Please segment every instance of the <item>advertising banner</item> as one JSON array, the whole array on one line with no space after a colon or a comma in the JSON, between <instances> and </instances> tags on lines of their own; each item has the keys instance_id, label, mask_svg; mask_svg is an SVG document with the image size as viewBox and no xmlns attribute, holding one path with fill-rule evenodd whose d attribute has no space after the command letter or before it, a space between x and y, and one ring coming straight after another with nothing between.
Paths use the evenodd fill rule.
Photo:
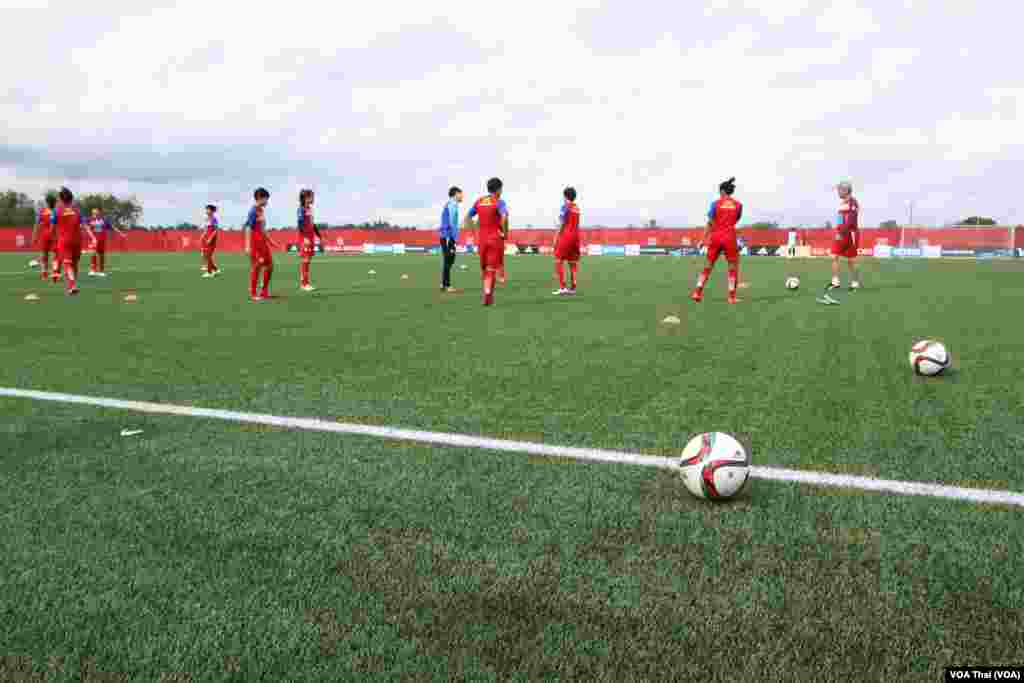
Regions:
<instances>
[{"instance_id":1,"label":"advertising banner","mask_svg":"<svg viewBox=\"0 0 1024 683\"><path fill-rule=\"evenodd\" d=\"M873 251L873 255L877 258L889 258L893 256L893 249L890 245L884 244L876 244Z\"/></svg>"},{"instance_id":2,"label":"advertising banner","mask_svg":"<svg viewBox=\"0 0 1024 683\"><path fill-rule=\"evenodd\" d=\"M630 256L638 256L641 252L641 248L639 244L625 245L625 255Z\"/></svg>"},{"instance_id":3,"label":"advertising banner","mask_svg":"<svg viewBox=\"0 0 1024 683\"><path fill-rule=\"evenodd\" d=\"M367 254L371 254L375 253L375 245L371 243L365 243L363 246L363 251Z\"/></svg>"},{"instance_id":4,"label":"advertising banner","mask_svg":"<svg viewBox=\"0 0 1024 683\"><path fill-rule=\"evenodd\" d=\"M286 251L290 253L298 253L300 245L296 243L288 243L286 246ZM321 243L314 244L314 253L324 253L324 248Z\"/></svg>"},{"instance_id":5,"label":"advertising banner","mask_svg":"<svg viewBox=\"0 0 1024 683\"><path fill-rule=\"evenodd\" d=\"M397 254L404 254L406 251L406 245L403 243L397 243L392 245L392 253Z\"/></svg>"},{"instance_id":6,"label":"advertising banner","mask_svg":"<svg viewBox=\"0 0 1024 683\"><path fill-rule=\"evenodd\" d=\"M936 258L942 256L942 249L940 245L927 245L922 247L922 251L925 258Z\"/></svg>"},{"instance_id":7,"label":"advertising banner","mask_svg":"<svg viewBox=\"0 0 1024 683\"><path fill-rule=\"evenodd\" d=\"M953 249L941 248L941 256L948 257L973 257L976 255L974 249Z\"/></svg>"},{"instance_id":8,"label":"advertising banner","mask_svg":"<svg viewBox=\"0 0 1024 683\"><path fill-rule=\"evenodd\" d=\"M988 249L984 250L976 250L976 256L980 259L987 259L999 257L1010 257L1014 256L1014 251L1010 249Z\"/></svg>"},{"instance_id":9,"label":"advertising banner","mask_svg":"<svg viewBox=\"0 0 1024 683\"><path fill-rule=\"evenodd\" d=\"M603 254L611 256L625 256L626 252L624 246L620 245L609 245L603 247Z\"/></svg>"},{"instance_id":10,"label":"advertising banner","mask_svg":"<svg viewBox=\"0 0 1024 683\"><path fill-rule=\"evenodd\" d=\"M600 256L603 252L602 245L598 244L590 244L587 248L587 253L592 256Z\"/></svg>"},{"instance_id":11,"label":"advertising banner","mask_svg":"<svg viewBox=\"0 0 1024 683\"><path fill-rule=\"evenodd\" d=\"M1018 248L1017 247L1016 252L1017 257L1024 257L1024 248Z\"/></svg>"},{"instance_id":12,"label":"advertising banner","mask_svg":"<svg viewBox=\"0 0 1024 683\"><path fill-rule=\"evenodd\" d=\"M781 247L769 245L752 245L749 249L750 255L765 256L774 256L778 254Z\"/></svg>"},{"instance_id":13,"label":"advertising banner","mask_svg":"<svg viewBox=\"0 0 1024 683\"><path fill-rule=\"evenodd\" d=\"M902 258L907 257L922 257L922 250L919 248L913 248L897 247L892 250L893 256Z\"/></svg>"}]
</instances>

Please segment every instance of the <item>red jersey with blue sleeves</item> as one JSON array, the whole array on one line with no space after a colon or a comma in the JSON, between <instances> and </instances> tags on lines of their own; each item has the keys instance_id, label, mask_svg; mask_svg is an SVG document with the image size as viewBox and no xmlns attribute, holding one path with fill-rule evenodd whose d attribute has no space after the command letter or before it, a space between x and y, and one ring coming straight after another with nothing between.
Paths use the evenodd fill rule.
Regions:
<instances>
[{"instance_id":1,"label":"red jersey with blue sleeves","mask_svg":"<svg viewBox=\"0 0 1024 683\"><path fill-rule=\"evenodd\" d=\"M313 208L300 206L297 212L297 225L300 235L304 238L312 240L316 237L314 226Z\"/></svg>"},{"instance_id":2,"label":"red jersey with blue sleeves","mask_svg":"<svg viewBox=\"0 0 1024 683\"><path fill-rule=\"evenodd\" d=\"M711 233L713 237L732 239L736 238L736 226L742 217L742 204L731 198L722 198L712 202L707 218L712 222Z\"/></svg>"},{"instance_id":3,"label":"red jersey with blue sleeves","mask_svg":"<svg viewBox=\"0 0 1024 683\"><path fill-rule=\"evenodd\" d=\"M845 235L858 230L859 208L859 203L851 196L840 201L838 216L838 220L836 228L838 233Z\"/></svg>"},{"instance_id":4,"label":"red jersey with blue sleeves","mask_svg":"<svg viewBox=\"0 0 1024 683\"><path fill-rule=\"evenodd\" d=\"M244 226L249 228L253 233L262 235L264 233L266 225L265 218L263 210L259 207L254 206L250 210Z\"/></svg>"},{"instance_id":5,"label":"red jersey with blue sleeves","mask_svg":"<svg viewBox=\"0 0 1024 683\"><path fill-rule=\"evenodd\" d=\"M82 239L81 228L82 222L80 213L77 209L70 207L64 207L52 213L51 221L56 227L60 244L69 245L76 245L80 244Z\"/></svg>"},{"instance_id":6,"label":"red jersey with blue sleeves","mask_svg":"<svg viewBox=\"0 0 1024 683\"><path fill-rule=\"evenodd\" d=\"M467 214L470 219L479 215L479 232L478 239L480 243L502 240L502 220L508 216L507 205L504 200L491 195L487 195L477 200Z\"/></svg>"},{"instance_id":7,"label":"red jersey with blue sleeves","mask_svg":"<svg viewBox=\"0 0 1024 683\"><path fill-rule=\"evenodd\" d=\"M562 227L562 233L563 237L568 236L573 239L578 239L578 233L580 218L580 208L573 202L565 201L562 206L560 213L560 224Z\"/></svg>"},{"instance_id":8,"label":"red jersey with blue sleeves","mask_svg":"<svg viewBox=\"0 0 1024 683\"><path fill-rule=\"evenodd\" d=\"M107 219L103 217L89 219L89 225L93 232L98 237L104 235L107 231L112 229L111 225Z\"/></svg>"},{"instance_id":9,"label":"red jersey with blue sleeves","mask_svg":"<svg viewBox=\"0 0 1024 683\"><path fill-rule=\"evenodd\" d=\"M215 240L216 235L219 229L219 222L216 216L208 217L205 233L203 239L208 244Z\"/></svg>"}]
</instances>

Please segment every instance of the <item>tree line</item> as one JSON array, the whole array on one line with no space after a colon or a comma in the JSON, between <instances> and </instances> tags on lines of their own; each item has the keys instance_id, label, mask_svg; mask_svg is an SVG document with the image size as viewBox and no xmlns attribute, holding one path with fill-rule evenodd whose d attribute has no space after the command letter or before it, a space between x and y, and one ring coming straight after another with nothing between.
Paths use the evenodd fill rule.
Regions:
<instances>
[{"instance_id":1,"label":"tree line","mask_svg":"<svg viewBox=\"0 0 1024 683\"><path fill-rule=\"evenodd\" d=\"M111 194L80 194L75 201L75 206L86 216L95 208L100 208L111 223L120 229L126 229L136 226L143 213L142 205L135 197L119 198ZM39 211L46 206L46 198L56 198L57 189L46 191L43 199L34 200L25 193L8 190L0 193L0 227L28 227L34 224Z\"/></svg>"}]
</instances>

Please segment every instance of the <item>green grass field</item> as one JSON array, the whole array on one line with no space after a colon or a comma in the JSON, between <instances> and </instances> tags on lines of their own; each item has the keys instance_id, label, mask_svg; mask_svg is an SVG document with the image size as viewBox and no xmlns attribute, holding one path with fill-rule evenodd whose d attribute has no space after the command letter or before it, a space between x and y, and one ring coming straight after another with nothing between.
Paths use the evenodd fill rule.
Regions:
<instances>
[{"instance_id":1,"label":"green grass field","mask_svg":"<svg viewBox=\"0 0 1024 683\"><path fill-rule=\"evenodd\" d=\"M0 580L0 681L685 680L938 680L948 665L1019 664L1024 642L1021 509L756 481L735 502L713 505L692 499L672 471L486 452L0 397L0 520L4 554ZM490 310L480 306L478 272L471 257L459 256L458 296L437 293L439 256L322 257L314 263L315 294L298 292L296 258L279 256L272 302L249 304L242 255L222 255L223 278L200 280L197 255L112 254L109 280L85 279L78 299L34 279L23 254L0 254L0 386L464 433L673 456L698 431L730 431L746 443L756 464L1024 492L1024 368L1024 267L1013 261L864 261L865 289L828 308L813 303L828 275L828 262L749 258L742 263L741 305L726 306L722 263L701 305L688 301L697 259L596 257L583 261L578 298L555 299L549 257L508 258L509 283ZM912 376L906 354L920 337L946 341L955 359L949 375L931 380ZM801 275L805 287L793 294L781 286L786 275Z\"/></svg>"}]
</instances>

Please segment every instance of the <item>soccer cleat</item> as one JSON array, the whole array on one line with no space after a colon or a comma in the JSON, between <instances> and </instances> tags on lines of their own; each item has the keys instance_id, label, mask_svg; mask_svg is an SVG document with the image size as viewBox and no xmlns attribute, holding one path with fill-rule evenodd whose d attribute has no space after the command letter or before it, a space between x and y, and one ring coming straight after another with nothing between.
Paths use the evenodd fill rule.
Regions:
<instances>
[{"instance_id":1,"label":"soccer cleat","mask_svg":"<svg viewBox=\"0 0 1024 683\"><path fill-rule=\"evenodd\" d=\"M105 278L109 275L105 272L99 271L101 272L97 272L95 276Z\"/></svg>"},{"instance_id":2,"label":"soccer cleat","mask_svg":"<svg viewBox=\"0 0 1024 683\"><path fill-rule=\"evenodd\" d=\"M493 293L489 294L485 294L483 298L483 306L491 306L494 302L494 298Z\"/></svg>"},{"instance_id":3,"label":"soccer cleat","mask_svg":"<svg viewBox=\"0 0 1024 683\"><path fill-rule=\"evenodd\" d=\"M301 287L302 291L311 292L316 291L316 288L310 284L308 284Z\"/></svg>"},{"instance_id":4,"label":"soccer cleat","mask_svg":"<svg viewBox=\"0 0 1024 683\"><path fill-rule=\"evenodd\" d=\"M856 281L854 281L850 283L849 287L849 291L855 291L860 289L861 287L860 283Z\"/></svg>"},{"instance_id":5,"label":"soccer cleat","mask_svg":"<svg viewBox=\"0 0 1024 683\"><path fill-rule=\"evenodd\" d=\"M67 295L70 296L78 295L80 290L76 287L67 291Z\"/></svg>"},{"instance_id":6,"label":"soccer cleat","mask_svg":"<svg viewBox=\"0 0 1024 683\"><path fill-rule=\"evenodd\" d=\"M554 296L563 296L567 294L568 290L564 288L560 288L560 289L552 292L553 297Z\"/></svg>"},{"instance_id":7,"label":"soccer cleat","mask_svg":"<svg viewBox=\"0 0 1024 683\"><path fill-rule=\"evenodd\" d=\"M214 273L210 272L206 272L200 277L205 278L211 278L215 277Z\"/></svg>"},{"instance_id":8,"label":"soccer cleat","mask_svg":"<svg viewBox=\"0 0 1024 683\"><path fill-rule=\"evenodd\" d=\"M827 293L826 293L815 301L818 301L816 302L825 305L839 305L840 301L836 300Z\"/></svg>"},{"instance_id":9,"label":"soccer cleat","mask_svg":"<svg viewBox=\"0 0 1024 683\"><path fill-rule=\"evenodd\" d=\"M691 293L690 297L693 301L697 302L701 302L703 298L703 293L700 289L696 289Z\"/></svg>"},{"instance_id":10,"label":"soccer cleat","mask_svg":"<svg viewBox=\"0 0 1024 683\"><path fill-rule=\"evenodd\" d=\"M570 296L574 296L577 292L576 288L571 288L567 290L566 294Z\"/></svg>"},{"instance_id":11,"label":"soccer cleat","mask_svg":"<svg viewBox=\"0 0 1024 683\"><path fill-rule=\"evenodd\" d=\"M98 273L95 271L90 270L88 273L88 276L93 277L95 277Z\"/></svg>"},{"instance_id":12,"label":"soccer cleat","mask_svg":"<svg viewBox=\"0 0 1024 683\"><path fill-rule=\"evenodd\" d=\"M730 293L727 298L727 303L730 304L735 304L737 303L737 299L735 293Z\"/></svg>"}]
</instances>

